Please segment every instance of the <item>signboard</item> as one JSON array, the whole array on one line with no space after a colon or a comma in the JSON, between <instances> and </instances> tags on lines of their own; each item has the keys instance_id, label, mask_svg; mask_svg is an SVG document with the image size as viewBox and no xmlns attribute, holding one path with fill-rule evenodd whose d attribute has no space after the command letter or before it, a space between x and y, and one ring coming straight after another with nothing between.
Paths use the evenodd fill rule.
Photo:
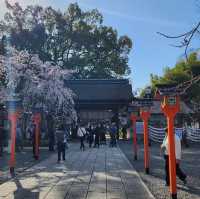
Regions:
<instances>
[{"instance_id":1,"label":"signboard","mask_svg":"<svg viewBox=\"0 0 200 199\"><path fill-rule=\"evenodd\" d=\"M143 111L150 111L151 110L150 107L141 107L140 110Z\"/></svg>"},{"instance_id":2,"label":"signboard","mask_svg":"<svg viewBox=\"0 0 200 199\"><path fill-rule=\"evenodd\" d=\"M138 108L133 106L129 106L128 108L128 112L131 113L133 113L135 116L139 116L139 109Z\"/></svg>"},{"instance_id":3,"label":"signboard","mask_svg":"<svg viewBox=\"0 0 200 199\"><path fill-rule=\"evenodd\" d=\"M148 98L140 98L139 100L138 98L138 103L140 107L150 107L154 104L153 103L152 99Z\"/></svg>"},{"instance_id":4,"label":"signboard","mask_svg":"<svg viewBox=\"0 0 200 199\"><path fill-rule=\"evenodd\" d=\"M167 103L170 105L175 105L176 103L176 96L169 96L167 99Z\"/></svg>"}]
</instances>

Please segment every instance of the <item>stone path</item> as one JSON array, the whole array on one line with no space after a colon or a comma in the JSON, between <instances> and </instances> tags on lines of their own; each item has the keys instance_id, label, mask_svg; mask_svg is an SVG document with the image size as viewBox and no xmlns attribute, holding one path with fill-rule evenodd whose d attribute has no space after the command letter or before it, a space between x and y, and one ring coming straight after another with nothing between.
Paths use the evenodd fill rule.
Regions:
<instances>
[{"instance_id":1,"label":"stone path","mask_svg":"<svg viewBox=\"0 0 200 199\"><path fill-rule=\"evenodd\" d=\"M47 159L27 170L21 175L12 180L0 185L0 198L3 199L135 199L153 199L153 197L139 177L137 173L126 158L119 148L111 148L104 146L98 149L94 148L82 152L78 150L79 146L76 144L72 144L69 151L67 153L66 161L59 164L56 163L57 157L55 153Z\"/></svg>"},{"instance_id":2,"label":"stone path","mask_svg":"<svg viewBox=\"0 0 200 199\"><path fill-rule=\"evenodd\" d=\"M16 160L16 164L15 169L16 173L21 173L25 170L44 160L49 157L52 153L53 152L49 152L47 147L44 147L40 148L40 156L39 160L36 161L33 157L32 152L32 147L24 147L23 152L18 152L15 154ZM0 185L11 178L9 170L9 164L10 154L4 152L3 156L0 156Z\"/></svg>"}]
</instances>

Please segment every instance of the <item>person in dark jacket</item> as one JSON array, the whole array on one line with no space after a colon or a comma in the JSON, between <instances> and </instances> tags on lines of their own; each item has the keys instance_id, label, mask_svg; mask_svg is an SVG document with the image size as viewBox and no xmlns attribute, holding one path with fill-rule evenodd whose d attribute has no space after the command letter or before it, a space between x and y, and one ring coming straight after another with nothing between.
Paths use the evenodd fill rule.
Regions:
<instances>
[{"instance_id":1,"label":"person in dark jacket","mask_svg":"<svg viewBox=\"0 0 200 199\"><path fill-rule=\"evenodd\" d=\"M54 151L55 139L55 135L54 124L53 117L49 112L47 115L47 125L48 139L49 151Z\"/></svg>"},{"instance_id":2,"label":"person in dark jacket","mask_svg":"<svg viewBox=\"0 0 200 199\"><path fill-rule=\"evenodd\" d=\"M16 151L19 152L23 150L23 139L21 125L21 123L22 125L21 120L19 120L16 127Z\"/></svg>"},{"instance_id":3,"label":"person in dark jacket","mask_svg":"<svg viewBox=\"0 0 200 199\"><path fill-rule=\"evenodd\" d=\"M100 138L100 142L101 144L105 144L106 146L106 128L104 124L101 124L101 128L100 126L101 131Z\"/></svg>"},{"instance_id":4,"label":"person in dark jacket","mask_svg":"<svg viewBox=\"0 0 200 199\"><path fill-rule=\"evenodd\" d=\"M110 136L111 138L110 143L110 147L116 147L117 145L116 141L117 135L117 128L115 124L116 123L112 123L111 125L110 132Z\"/></svg>"},{"instance_id":5,"label":"person in dark jacket","mask_svg":"<svg viewBox=\"0 0 200 199\"><path fill-rule=\"evenodd\" d=\"M80 150L84 151L85 150L84 139L85 141L86 132L85 128L82 124L82 126L79 125L78 132L79 133L77 133L80 139Z\"/></svg>"},{"instance_id":6,"label":"person in dark jacket","mask_svg":"<svg viewBox=\"0 0 200 199\"><path fill-rule=\"evenodd\" d=\"M28 132L30 135L30 136L32 147L33 156L36 160L36 152L35 147L36 143L35 134L35 129L36 127L33 121L31 121L31 123L29 127L28 128Z\"/></svg>"},{"instance_id":7,"label":"person in dark jacket","mask_svg":"<svg viewBox=\"0 0 200 199\"><path fill-rule=\"evenodd\" d=\"M57 162L60 163L61 159L61 155L62 156L62 160L65 161L65 147L66 149L65 143L66 145L65 140L65 133L64 129L62 125L61 125L57 128L56 133L56 140L57 146L58 158Z\"/></svg>"},{"instance_id":8,"label":"person in dark jacket","mask_svg":"<svg viewBox=\"0 0 200 199\"><path fill-rule=\"evenodd\" d=\"M95 129L95 137L94 144L94 148L97 147L99 148L100 142L100 140L101 128L99 123Z\"/></svg>"},{"instance_id":9,"label":"person in dark jacket","mask_svg":"<svg viewBox=\"0 0 200 199\"><path fill-rule=\"evenodd\" d=\"M92 144L94 140L94 129L92 125L89 125L89 126L88 130L87 128L88 134L89 148L93 147L92 146Z\"/></svg>"}]
</instances>

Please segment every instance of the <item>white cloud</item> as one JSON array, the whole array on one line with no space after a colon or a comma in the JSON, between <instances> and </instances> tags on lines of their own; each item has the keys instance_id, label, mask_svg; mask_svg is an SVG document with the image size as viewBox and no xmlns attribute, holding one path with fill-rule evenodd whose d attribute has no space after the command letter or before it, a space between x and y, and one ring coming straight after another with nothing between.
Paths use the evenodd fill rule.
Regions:
<instances>
[{"instance_id":1,"label":"white cloud","mask_svg":"<svg viewBox=\"0 0 200 199\"><path fill-rule=\"evenodd\" d=\"M122 13L116 11L110 10L103 8L98 7L97 9L102 13L105 14L128 20L137 22L148 23L157 25L162 26L175 27L179 26L184 27L187 25L183 23L173 21L169 21L161 19L156 18L135 16ZM88 4L83 3L79 3L80 6L86 9L92 9L95 7Z\"/></svg>"},{"instance_id":2,"label":"white cloud","mask_svg":"<svg viewBox=\"0 0 200 199\"><path fill-rule=\"evenodd\" d=\"M130 15L116 11L105 9L106 8L97 7L98 10L105 15L115 16L116 17L125 19L131 21L138 22L147 23L155 25L171 27L184 27L188 25L181 22L170 21L163 19L153 18L149 17L145 17ZM24 7L31 4L39 4L45 6L54 4L56 0L52 1L53 0L8 0L12 3L18 2L22 7ZM0 0L0 19L2 19L6 11L4 0ZM95 7L89 4L85 4L85 3L79 1L79 4L82 8L87 9L91 9L95 8ZM66 0L66 3L70 3L68 2L70 1ZM62 0L58 0L60 1Z\"/></svg>"}]
</instances>

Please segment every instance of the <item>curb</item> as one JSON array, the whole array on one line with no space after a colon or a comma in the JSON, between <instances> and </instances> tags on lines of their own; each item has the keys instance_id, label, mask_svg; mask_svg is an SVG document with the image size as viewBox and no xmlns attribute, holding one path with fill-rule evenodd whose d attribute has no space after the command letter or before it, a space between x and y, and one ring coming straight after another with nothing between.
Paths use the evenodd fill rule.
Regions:
<instances>
[{"instance_id":1,"label":"curb","mask_svg":"<svg viewBox=\"0 0 200 199\"><path fill-rule=\"evenodd\" d=\"M118 146L118 150L122 153L123 157L127 162L131 168L133 168L135 172L141 183L146 190L149 195L150 198L148 199L156 199L147 186L142 179L139 174L130 162L126 156Z\"/></svg>"}]
</instances>

